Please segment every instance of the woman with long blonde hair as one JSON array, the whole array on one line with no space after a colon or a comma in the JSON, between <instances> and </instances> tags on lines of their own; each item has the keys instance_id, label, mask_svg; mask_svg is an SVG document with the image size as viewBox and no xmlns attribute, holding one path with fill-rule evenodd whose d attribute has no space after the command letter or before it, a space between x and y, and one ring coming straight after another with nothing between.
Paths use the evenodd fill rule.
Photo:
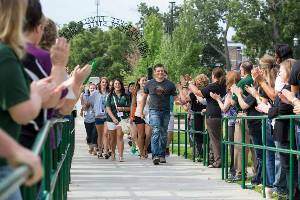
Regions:
<instances>
[{"instance_id":1,"label":"woman with long blonde hair","mask_svg":"<svg viewBox=\"0 0 300 200\"><path fill-rule=\"evenodd\" d=\"M49 98L50 89L45 81L32 82L30 86L27 81L25 72L20 60L24 54L24 41L22 31L23 21L27 7L27 1L11 0L0 0L0 78L1 82L0 87L0 127L10 136L15 140L18 140L21 130L20 124L26 124L37 116L41 108L43 101ZM40 179L42 175L41 163L38 157L34 156L25 156L17 159L14 163L9 163L16 165L25 164L29 165L32 171L32 175L29 179L27 183L32 184ZM12 169L3 159L0 159L0 182L11 173ZM8 199L12 199L16 200L21 199L20 190L16 190Z\"/></svg>"}]
</instances>

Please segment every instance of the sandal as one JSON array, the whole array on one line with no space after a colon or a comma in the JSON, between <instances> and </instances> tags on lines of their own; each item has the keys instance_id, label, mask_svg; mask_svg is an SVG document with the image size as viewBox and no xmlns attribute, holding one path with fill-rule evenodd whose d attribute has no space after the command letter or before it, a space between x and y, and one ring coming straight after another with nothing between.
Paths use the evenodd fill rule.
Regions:
<instances>
[{"instance_id":1,"label":"sandal","mask_svg":"<svg viewBox=\"0 0 300 200\"><path fill-rule=\"evenodd\" d=\"M123 157L119 157L119 162L124 162L124 161Z\"/></svg>"}]
</instances>

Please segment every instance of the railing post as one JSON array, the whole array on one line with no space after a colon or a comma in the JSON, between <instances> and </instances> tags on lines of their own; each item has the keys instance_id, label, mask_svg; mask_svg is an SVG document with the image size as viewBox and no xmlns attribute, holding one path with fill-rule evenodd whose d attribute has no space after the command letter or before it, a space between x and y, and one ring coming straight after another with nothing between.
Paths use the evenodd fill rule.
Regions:
<instances>
[{"instance_id":1,"label":"railing post","mask_svg":"<svg viewBox=\"0 0 300 200\"><path fill-rule=\"evenodd\" d=\"M172 139L171 151L173 155L174 152L174 137L170 138ZM176 116L177 118L177 114L178 113L174 114L174 120ZM178 121L177 122L178 124Z\"/></svg>"},{"instance_id":2,"label":"railing post","mask_svg":"<svg viewBox=\"0 0 300 200\"><path fill-rule=\"evenodd\" d=\"M184 152L184 156L186 160L188 156L187 149L187 141L188 143L187 138L187 134L189 133L188 122L187 118L187 114L185 112L184 118L185 116L185 143L184 150L185 148Z\"/></svg>"},{"instance_id":3,"label":"railing post","mask_svg":"<svg viewBox=\"0 0 300 200\"><path fill-rule=\"evenodd\" d=\"M247 188L245 186L245 181L246 165L246 154L245 139L245 120L242 116L241 121L242 137L242 187L243 189Z\"/></svg>"},{"instance_id":4,"label":"railing post","mask_svg":"<svg viewBox=\"0 0 300 200\"><path fill-rule=\"evenodd\" d=\"M195 158L196 154L195 151L196 153L195 142L195 136L196 132L195 127L195 120L197 113L194 112L193 114L192 127L192 136L193 142L192 140L193 155L193 162L195 162Z\"/></svg>"},{"instance_id":5,"label":"railing post","mask_svg":"<svg viewBox=\"0 0 300 200\"><path fill-rule=\"evenodd\" d=\"M180 155L180 130L181 132L180 125L180 121L181 119L179 114L178 116L178 132L177 137L178 139L177 144L178 142L178 146L177 153L179 157Z\"/></svg>"},{"instance_id":6,"label":"railing post","mask_svg":"<svg viewBox=\"0 0 300 200\"><path fill-rule=\"evenodd\" d=\"M263 194L264 199L266 196L265 190L266 184L266 177L267 179L266 174L266 150L265 148L263 149L263 153L262 168L262 174L263 188L262 187ZM261 121L262 125L262 143L263 147L265 147L266 147L266 124L267 122L265 118L264 117Z\"/></svg>"},{"instance_id":7,"label":"railing post","mask_svg":"<svg viewBox=\"0 0 300 200\"><path fill-rule=\"evenodd\" d=\"M224 145L224 153L222 159L225 163L224 162L225 166L224 164L225 170L225 179L228 179L228 144L226 144L222 142L223 145L220 146L223 147ZM230 141L228 139L228 118L224 118L223 122L223 126L221 127L224 127L225 131L225 140L226 142ZM224 170L222 165L222 171L223 169L222 175L224 181ZM223 138L222 136L221 138Z\"/></svg>"},{"instance_id":8,"label":"railing post","mask_svg":"<svg viewBox=\"0 0 300 200\"><path fill-rule=\"evenodd\" d=\"M292 200L294 199L294 153L293 155L290 151L289 156L289 166L290 164L289 171L289 199ZM290 128L289 134L290 146L290 150L294 149L295 131L295 119L293 118L291 119L290 120L290 125L289 130Z\"/></svg>"},{"instance_id":9,"label":"railing post","mask_svg":"<svg viewBox=\"0 0 300 200\"><path fill-rule=\"evenodd\" d=\"M50 133L47 137L46 142L43 148L42 155L43 163L44 177L42 181L42 187L43 185L42 191L43 197L44 197L49 194L50 196L50 200L52 197L52 195L48 193L51 191L51 177L53 162L53 158L52 151L50 147ZM52 129L51 127L50 131Z\"/></svg>"}]
</instances>

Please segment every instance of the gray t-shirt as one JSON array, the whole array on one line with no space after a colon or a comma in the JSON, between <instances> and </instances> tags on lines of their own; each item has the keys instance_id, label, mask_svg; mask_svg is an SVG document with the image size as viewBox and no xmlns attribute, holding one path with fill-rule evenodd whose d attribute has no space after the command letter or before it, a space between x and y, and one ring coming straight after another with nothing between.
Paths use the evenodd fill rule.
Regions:
<instances>
[{"instance_id":1,"label":"gray t-shirt","mask_svg":"<svg viewBox=\"0 0 300 200\"><path fill-rule=\"evenodd\" d=\"M170 81L166 79L162 82L158 82L154 79L153 79L148 82L144 88L144 92L150 96L149 103L149 110L153 110L168 111L170 110L170 96L176 96L176 88L174 84Z\"/></svg>"}]
</instances>

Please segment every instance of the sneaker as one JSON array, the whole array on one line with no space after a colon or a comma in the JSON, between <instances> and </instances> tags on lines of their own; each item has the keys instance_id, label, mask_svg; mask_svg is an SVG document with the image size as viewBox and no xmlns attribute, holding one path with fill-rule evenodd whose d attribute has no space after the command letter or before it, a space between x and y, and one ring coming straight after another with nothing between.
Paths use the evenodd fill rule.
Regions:
<instances>
[{"instance_id":1,"label":"sneaker","mask_svg":"<svg viewBox=\"0 0 300 200\"><path fill-rule=\"evenodd\" d=\"M273 189L274 188L266 187L265 190L266 198L267 200L271 200L272 199Z\"/></svg>"},{"instance_id":2,"label":"sneaker","mask_svg":"<svg viewBox=\"0 0 300 200\"><path fill-rule=\"evenodd\" d=\"M105 159L109 159L110 155L107 153L105 153L104 156Z\"/></svg>"},{"instance_id":3,"label":"sneaker","mask_svg":"<svg viewBox=\"0 0 300 200\"><path fill-rule=\"evenodd\" d=\"M119 162L124 162L124 158L123 157L119 157Z\"/></svg>"},{"instance_id":4,"label":"sneaker","mask_svg":"<svg viewBox=\"0 0 300 200\"><path fill-rule=\"evenodd\" d=\"M160 157L159 160L160 163L166 163L166 159L164 157Z\"/></svg>"},{"instance_id":5,"label":"sneaker","mask_svg":"<svg viewBox=\"0 0 300 200\"><path fill-rule=\"evenodd\" d=\"M242 180L242 176L241 175L237 175L233 177L232 181L236 182L237 181L241 181Z\"/></svg>"},{"instance_id":6,"label":"sneaker","mask_svg":"<svg viewBox=\"0 0 300 200\"><path fill-rule=\"evenodd\" d=\"M153 159L153 164L155 165L159 165L160 160L159 157L155 156Z\"/></svg>"},{"instance_id":7,"label":"sneaker","mask_svg":"<svg viewBox=\"0 0 300 200\"><path fill-rule=\"evenodd\" d=\"M168 156L170 155L170 151L169 148L166 148L166 154L165 152L166 156Z\"/></svg>"},{"instance_id":8,"label":"sneaker","mask_svg":"<svg viewBox=\"0 0 300 200\"><path fill-rule=\"evenodd\" d=\"M98 151L97 154L98 158L103 158L103 154L102 153Z\"/></svg>"}]
</instances>

